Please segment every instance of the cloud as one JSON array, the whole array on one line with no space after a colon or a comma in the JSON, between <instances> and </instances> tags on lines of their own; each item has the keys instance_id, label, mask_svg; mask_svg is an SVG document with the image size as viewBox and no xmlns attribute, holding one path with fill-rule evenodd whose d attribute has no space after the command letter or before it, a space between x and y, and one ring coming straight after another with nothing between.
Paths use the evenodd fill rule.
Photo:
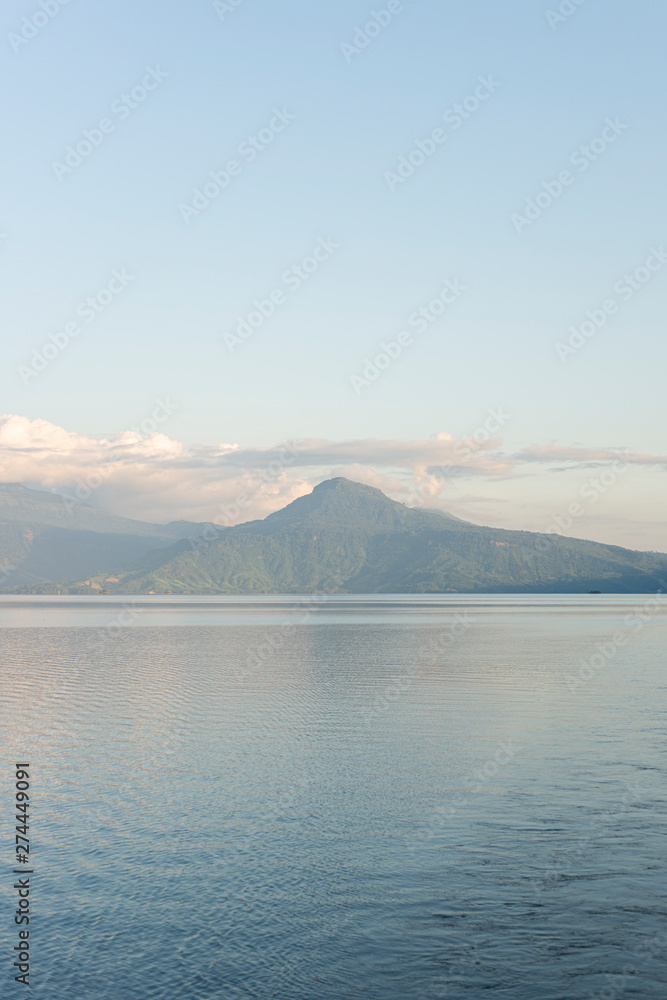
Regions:
<instances>
[{"instance_id":1,"label":"cloud","mask_svg":"<svg viewBox=\"0 0 667 1000\"><path fill-rule=\"evenodd\" d=\"M419 470L425 473L442 467L465 469L469 472L480 472L486 474L505 473L513 464L512 460L496 455L501 443L500 437L476 444L471 448L470 443L442 433L425 440L402 441L387 439L355 439L339 442L317 439L306 439L294 443L298 454L294 461L295 466L308 468L329 467L336 464L392 467L402 470ZM263 467L267 461L279 459L283 448L274 449L242 450L225 457L225 463L245 467Z\"/></svg>"},{"instance_id":2,"label":"cloud","mask_svg":"<svg viewBox=\"0 0 667 1000\"><path fill-rule=\"evenodd\" d=\"M622 448L594 448L579 446L557 446L552 444L532 447L524 449L515 456L518 462L534 462L556 464L566 464L580 468L620 461L630 464L650 466L661 465L667 465L667 456L653 456L648 454L631 452Z\"/></svg>"},{"instance_id":3,"label":"cloud","mask_svg":"<svg viewBox=\"0 0 667 1000\"><path fill-rule=\"evenodd\" d=\"M314 438L288 442L268 448L242 449L236 444L196 445L189 448L159 432L144 435L130 430L109 438L95 438L68 431L47 421L14 415L0 416L0 480L51 489L126 516L161 521L172 519L213 520L228 524L262 517L310 491L317 482L338 474L377 486L409 503L414 484L428 483L436 473L436 494L443 476L497 476L510 472L513 462L499 454L500 438L480 442L458 441L445 432L428 439L411 441L364 439L337 442Z\"/></svg>"},{"instance_id":4,"label":"cloud","mask_svg":"<svg viewBox=\"0 0 667 1000\"><path fill-rule=\"evenodd\" d=\"M321 480L340 475L377 487L405 504L447 507L472 498L451 498L451 483L473 479L498 481L519 477L522 463L553 465L567 463L578 468L619 459L645 465L667 462L663 457L630 454L617 449L547 446L528 447L515 455L504 454L500 437L458 440L445 431L423 440L353 439L338 442L315 438L293 441L266 448L245 449L234 443L187 446L157 431L145 435L129 430L112 437L95 438L68 431L47 421L14 415L0 416L0 480L53 490L118 514L158 522L181 519L232 524L263 517L308 492Z\"/></svg>"}]
</instances>

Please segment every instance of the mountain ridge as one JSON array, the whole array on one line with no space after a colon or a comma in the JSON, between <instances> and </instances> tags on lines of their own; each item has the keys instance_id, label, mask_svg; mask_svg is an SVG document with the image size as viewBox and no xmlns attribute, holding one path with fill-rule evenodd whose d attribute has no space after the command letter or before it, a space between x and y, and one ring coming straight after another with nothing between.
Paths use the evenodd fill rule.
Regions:
<instances>
[{"instance_id":1,"label":"mountain ridge","mask_svg":"<svg viewBox=\"0 0 667 1000\"><path fill-rule=\"evenodd\" d=\"M132 561L157 549L173 545L177 539L201 534L206 526L187 522L171 522L166 525L158 525L102 512L85 503L57 493L32 489L16 483L0 485L0 592L31 586L47 585L55 579L77 579L100 573L107 567Z\"/></svg>"},{"instance_id":2,"label":"mountain ridge","mask_svg":"<svg viewBox=\"0 0 667 1000\"><path fill-rule=\"evenodd\" d=\"M217 528L213 538L190 537L144 552L131 562L121 562L92 576L30 586L23 592L108 593L259 594L354 593L577 593L590 591L648 593L667 586L667 556L561 536L479 526L434 510L406 507L375 488L339 477L319 484L313 491L261 520L251 521L229 528Z\"/></svg>"}]
</instances>

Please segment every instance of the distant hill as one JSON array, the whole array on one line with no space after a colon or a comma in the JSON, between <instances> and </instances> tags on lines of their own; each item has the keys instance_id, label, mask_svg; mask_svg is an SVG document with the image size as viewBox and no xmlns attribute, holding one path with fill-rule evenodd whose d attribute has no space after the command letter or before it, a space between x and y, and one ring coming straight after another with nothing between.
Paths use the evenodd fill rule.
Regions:
<instances>
[{"instance_id":1,"label":"distant hill","mask_svg":"<svg viewBox=\"0 0 667 1000\"><path fill-rule=\"evenodd\" d=\"M34 586L59 580L74 580L109 571L115 566L128 564L161 547L173 545L175 539L200 534L205 526L181 522L164 525L155 525L105 513L57 494L27 488L18 484L0 485L0 592L12 592L21 587Z\"/></svg>"},{"instance_id":2,"label":"distant hill","mask_svg":"<svg viewBox=\"0 0 667 1000\"><path fill-rule=\"evenodd\" d=\"M65 593L90 593L102 589L121 594L156 593L203 594L412 593L588 592L649 593L666 587L667 555L637 552L613 546L559 536L476 526L439 511L406 508L373 488L339 478L319 484L312 492L265 518L220 531L211 541L185 540L148 552L129 565L119 556L112 571L60 585ZM67 575L60 571L56 579L65 580Z\"/></svg>"}]
</instances>

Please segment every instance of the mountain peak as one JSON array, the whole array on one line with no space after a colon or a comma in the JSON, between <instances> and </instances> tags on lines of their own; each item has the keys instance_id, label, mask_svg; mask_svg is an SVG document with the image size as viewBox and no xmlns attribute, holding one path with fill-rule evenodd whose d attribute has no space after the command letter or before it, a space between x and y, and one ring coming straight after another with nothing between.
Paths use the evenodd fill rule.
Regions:
<instances>
[{"instance_id":1,"label":"mountain peak","mask_svg":"<svg viewBox=\"0 0 667 1000\"><path fill-rule=\"evenodd\" d=\"M361 485L350 480L344 477L334 477L332 478L321 482L314 487L313 492L316 490L330 489L338 484L344 484L353 486L357 486Z\"/></svg>"},{"instance_id":2,"label":"mountain peak","mask_svg":"<svg viewBox=\"0 0 667 1000\"><path fill-rule=\"evenodd\" d=\"M422 528L428 520L448 521L452 526L468 526L467 522L443 511L418 507L410 508L388 497L378 488L342 477L321 481L311 492L297 499L284 508L268 516L264 522L250 522L239 527L244 530L252 525L253 530L264 523L269 531L290 525L332 527L361 527L365 529L391 531L405 528L409 525Z\"/></svg>"},{"instance_id":3,"label":"mountain peak","mask_svg":"<svg viewBox=\"0 0 667 1000\"><path fill-rule=\"evenodd\" d=\"M379 489L349 479L344 477L336 477L331 479L323 481L313 488L312 494L320 494L337 490L360 494L373 495L390 502L389 498Z\"/></svg>"},{"instance_id":4,"label":"mountain peak","mask_svg":"<svg viewBox=\"0 0 667 1000\"><path fill-rule=\"evenodd\" d=\"M302 525L306 522L310 525L349 527L362 524L376 528L394 529L409 513L403 505L390 499L379 489L341 477L337 477L320 483L310 493L299 498L284 508L271 514L262 522L250 522L240 528L256 530L260 524L266 527L260 530L270 531L290 525Z\"/></svg>"},{"instance_id":5,"label":"mountain peak","mask_svg":"<svg viewBox=\"0 0 667 1000\"><path fill-rule=\"evenodd\" d=\"M99 593L199 593L242 594L511 592L655 592L667 570L667 555L632 552L587 541L471 525L447 513L422 507L409 508L385 496L379 489L340 476L320 483L310 492L267 518L218 531L210 544L194 545L188 540L198 525L153 526L105 515L90 508L76 508L73 516L42 503L39 511L13 494L0 507L0 548L20 567L21 577L12 577L12 586L28 592ZM52 502L50 494L37 494Z\"/></svg>"}]
</instances>

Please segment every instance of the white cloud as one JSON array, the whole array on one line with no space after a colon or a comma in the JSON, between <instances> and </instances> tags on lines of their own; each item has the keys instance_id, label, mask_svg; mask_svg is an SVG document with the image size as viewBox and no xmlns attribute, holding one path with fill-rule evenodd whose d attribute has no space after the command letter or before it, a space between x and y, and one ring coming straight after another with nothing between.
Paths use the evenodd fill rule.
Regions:
<instances>
[{"instance_id":1,"label":"white cloud","mask_svg":"<svg viewBox=\"0 0 667 1000\"><path fill-rule=\"evenodd\" d=\"M550 444L531 447L523 449L516 457L518 461L546 463L556 465L564 464L581 468L618 461L622 461L626 463L646 466L667 465L667 456L654 456L643 453L637 453L621 448L594 448L579 446L559 446Z\"/></svg>"},{"instance_id":2,"label":"white cloud","mask_svg":"<svg viewBox=\"0 0 667 1000\"><path fill-rule=\"evenodd\" d=\"M124 432L112 438L94 438L67 431L45 420L33 420L17 415L0 416L0 482L18 482L57 490L117 513L150 520L189 519L231 523L262 517L310 491L318 481L339 474L378 486L401 499L408 499L412 481L421 482L435 469L447 468L447 474L492 476L510 471L513 462L498 455L499 439L485 442L466 455L466 445L444 432L428 440L404 441L369 439L335 442L313 438L263 449L241 449L237 444L201 445L188 448L158 431L143 437L135 432Z\"/></svg>"},{"instance_id":3,"label":"white cloud","mask_svg":"<svg viewBox=\"0 0 667 1000\"><path fill-rule=\"evenodd\" d=\"M0 417L0 480L56 490L117 514L157 522L180 519L231 524L261 518L311 491L318 482L339 475L379 488L392 497L407 504L454 509L465 517L488 523L489 505L505 504L501 522L508 527L528 526L532 518L528 509L556 503L546 476L527 475L528 470L563 468L579 473L593 465L604 466L621 458L636 467L665 464L665 457L636 454L610 448L561 447L553 444L526 448L514 456L503 452L500 437L480 442L457 440L445 431L423 440L402 441L365 438L337 442L312 438L266 448L244 449L233 443L187 447L159 432L143 435L129 430L113 437L95 438L68 431L45 420L9 415ZM474 495L466 492L471 479L477 483Z\"/></svg>"}]
</instances>

